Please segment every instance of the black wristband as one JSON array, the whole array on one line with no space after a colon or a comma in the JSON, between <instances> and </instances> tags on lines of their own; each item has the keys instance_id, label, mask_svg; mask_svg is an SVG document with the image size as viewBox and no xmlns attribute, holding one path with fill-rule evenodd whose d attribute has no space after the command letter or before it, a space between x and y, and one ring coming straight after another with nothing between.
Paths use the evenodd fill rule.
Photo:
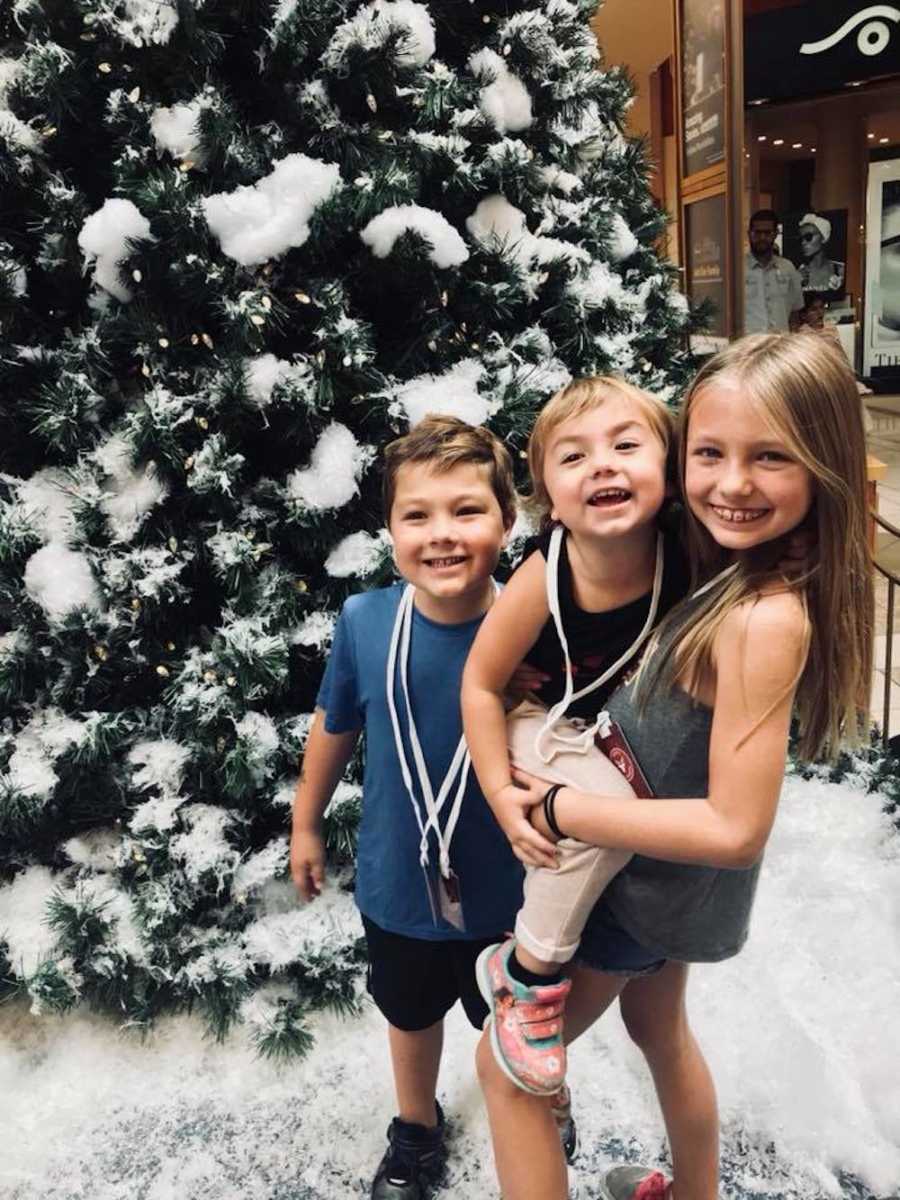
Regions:
<instances>
[{"instance_id":1,"label":"black wristband","mask_svg":"<svg viewBox=\"0 0 900 1200\"><path fill-rule=\"evenodd\" d=\"M557 783L553 785L548 789L543 798L543 814L546 822L552 832L557 838L561 839L565 837L557 824L555 816L555 803L557 795L565 785Z\"/></svg>"}]
</instances>

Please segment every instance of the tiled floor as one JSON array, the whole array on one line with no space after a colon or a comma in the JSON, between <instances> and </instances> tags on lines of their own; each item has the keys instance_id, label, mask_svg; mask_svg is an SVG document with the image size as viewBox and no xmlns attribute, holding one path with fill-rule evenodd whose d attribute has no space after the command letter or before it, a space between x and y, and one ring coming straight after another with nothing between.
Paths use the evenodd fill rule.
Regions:
<instances>
[{"instance_id":1,"label":"tiled floor","mask_svg":"<svg viewBox=\"0 0 900 1200\"><path fill-rule=\"evenodd\" d=\"M900 530L900 396L874 396L867 398L867 406L872 419L872 428L867 439L870 453L887 465L887 474L878 484L878 514ZM876 614L875 667L872 692L872 715L879 725L883 724L886 679L885 668L888 620L888 581L876 571ZM892 659L888 697L889 714L888 729L892 736L900 732L900 586L894 592L894 630L892 638ZM900 577L900 538L878 529L875 548L876 560Z\"/></svg>"}]
</instances>

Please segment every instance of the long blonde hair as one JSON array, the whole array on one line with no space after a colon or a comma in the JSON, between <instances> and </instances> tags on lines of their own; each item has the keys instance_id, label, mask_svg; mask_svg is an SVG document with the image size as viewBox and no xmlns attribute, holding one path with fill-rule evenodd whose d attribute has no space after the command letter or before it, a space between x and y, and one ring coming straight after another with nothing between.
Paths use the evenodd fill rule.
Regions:
<instances>
[{"instance_id":1,"label":"long blonde hair","mask_svg":"<svg viewBox=\"0 0 900 1200\"><path fill-rule=\"evenodd\" d=\"M852 744L865 735L872 664L873 618L873 579L867 536L866 457L861 405L853 374L840 348L812 334L767 334L744 337L705 363L688 390L679 418L679 475L684 489L687 434L694 405L705 387L715 381L739 388L743 402L756 408L813 478L814 500L805 524L812 535L808 569L798 577L786 578L777 568L786 546L784 537L762 545L740 559L736 569L706 591L677 606L660 627L644 661L637 686L644 701L652 688L671 686L676 680L697 681L712 670L714 641L724 618L737 605L752 600L776 583L800 596L807 614L808 653L797 684L796 711L800 722L798 752L805 759L836 756L842 743ZM715 576L727 563L727 555L687 507L686 536L696 585Z\"/></svg>"}]
</instances>

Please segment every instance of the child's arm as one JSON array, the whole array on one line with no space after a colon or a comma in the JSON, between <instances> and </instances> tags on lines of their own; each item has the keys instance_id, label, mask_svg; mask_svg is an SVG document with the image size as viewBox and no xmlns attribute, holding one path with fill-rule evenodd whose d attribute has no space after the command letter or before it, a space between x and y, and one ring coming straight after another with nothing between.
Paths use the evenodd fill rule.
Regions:
<instances>
[{"instance_id":1,"label":"child's arm","mask_svg":"<svg viewBox=\"0 0 900 1200\"><path fill-rule=\"evenodd\" d=\"M554 809L557 825L564 834L593 844L626 849L657 859L728 868L749 868L761 857L774 820L782 782L794 691L806 654L806 619L796 598L786 593L764 597L753 606L743 605L727 616L717 637L715 650L716 688L709 754L709 795L697 799L625 800L602 798L565 787L557 796ZM538 805L548 785L544 781L516 772L517 781L527 785L532 803ZM539 810L534 810L539 828L546 828Z\"/></svg>"},{"instance_id":2,"label":"child's arm","mask_svg":"<svg viewBox=\"0 0 900 1200\"><path fill-rule=\"evenodd\" d=\"M528 865L553 867L557 864L552 844L535 830L527 818L529 803L512 781L508 751L503 692L515 669L534 643L549 615L545 589L545 559L536 551L514 574L492 606L480 628L468 657L463 677L461 699L466 740L481 789L518 857Z\"/></svg>"},{"instance_id":3,"label":"child's arm","mask_svg":"<svg viewBox=\"0 0 900 1200\"><path fill-rule=\"evenodd\" d=\"M317 707L307 741L301 772L294 800L290 854L290 870L296 887L305 900L310 900L319 895L325 878L325 852L321 829L324 811L353 753L360 731L356 730L335 734L329 733L325 728L325 712Z\"/></svg>"}]
</instances>

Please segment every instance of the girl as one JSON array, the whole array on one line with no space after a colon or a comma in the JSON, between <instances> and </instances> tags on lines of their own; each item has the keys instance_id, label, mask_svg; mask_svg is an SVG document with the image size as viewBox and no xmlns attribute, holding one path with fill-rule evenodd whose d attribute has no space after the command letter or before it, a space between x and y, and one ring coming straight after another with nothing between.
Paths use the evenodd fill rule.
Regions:
<instances>
[{"instance_id":1,"label":"girl","mask_svg":"<svg viewBox=\"0 0 900 1200\"><path fill-rule=\"evenodd\" d=\"M666 494L666 467L671 425L668 409L653 397L618 379L596 378L575 381L554 396L538 417L528 447L535 500L544 507L546 528L489 613L469 655L463 679L462 701L466 738L482 790L519 857L530 867L523 906L516 923L516 941L488 949L479 961L479 985L492 1011L491 1040L501 1068L522 1088L545 1096L556 1093L564 1081L565 1053L561 1036L561 1010L570 984L559 969L575 953L585 920L606 883L627 862L627 852L605 850L566 839L557 850L529 824L522 791L512 785L509 747L517 764L552 776L555 781L626 797L635 794L625 777L595 746L594 736L610 733L597 725L596 714L646 640L654 624L687 590L686 564L678 541L659 532L657 518ZM502 699L513 671L526 655L531 664L544 669L541 703L528 699L506 718Z\"/></svg>"},{"instance_id":2,"label":"girl","mask_svg":"<svg viewBox=\"0 0 900 1200\"><path fill-rule=\"evenodd\" d=\"M700 587L662 623L637 678L617 693L608 710L621 724L654 790L665 802L591 795L569 787L556 792L534 775L514 773L539 830L635 852L635 856L609 887L586 925L568 1009L567 1034L570 1039L588 1027L618 995L626 1027L648 1060L666 1124L675 1180L639 1167L617 1167L606 1177L604 1194L612 1200L713 1200L718 1194L717 1116L713 1082L687 1021L684 1001L689 961L716 961L737 953L746 937L759 863L777 808L792 711L799 719L799 753L805 758L836 754L841 743L860 736L870 676L873 602L866 529L864 436L853 376L843 355L822 340L788 335L759 335L734 343L703 367L685 398L680 425L680 473L688 508L688 542ZM478 1057L505 1200L564 1200L566 1171L545 1103L510 1085L481 1040ZM790 581L777 568L785 537L804 524L815 532L810 570ZM601 967L613 950L634 969L629 979Z\"/></svg>"}]
</instances>

